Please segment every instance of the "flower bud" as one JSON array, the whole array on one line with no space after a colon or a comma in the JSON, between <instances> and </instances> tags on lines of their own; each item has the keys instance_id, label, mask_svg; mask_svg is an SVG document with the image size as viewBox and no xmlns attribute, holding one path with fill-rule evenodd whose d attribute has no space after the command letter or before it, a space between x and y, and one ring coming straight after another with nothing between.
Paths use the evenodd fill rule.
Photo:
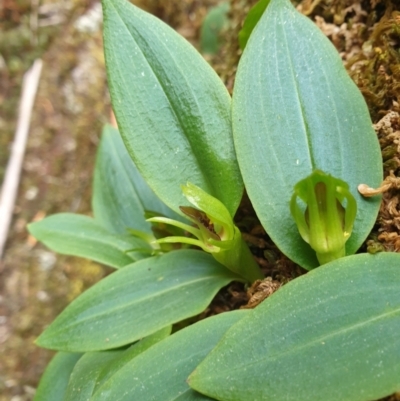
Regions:
<instances>
[{"instance_id":1,"label":"flower bud","mask_svg":"<svg viewBox=\"0 0 400 401\"><path fill-rule=\"evenodd\" d=\"M323 264L341 257L345 256L345 244L351 233L356 215L357 207L355 199L349 190L349 185L345 182L319 170L315 170L312 174L297 183L294 188L294 192L290 204L291 213L298 227L301 236L316 252L318 261ZM298 198L305 204L305 208L299 205Z\"/></svg>"},{"instance_id":2,"label":"flower bud","mask_svg":"<svg viewBox=\"0 0 400 401\"><path fill-rule=\"evenodd\" d=\"M235 225L232 217L227 209L220 201L193 184L182 185L183 193L187 199L194 207L188 206L181 206L180 209L195 226L191 226L177 221L162 217L154 217L147 220L151 222L166 223L185 230L194 236L194 238L179 236L175 236L163 238L157 240L158 244L178 242L200 247L205 251L209 253L219 262L248 281L252 282L263 277L259 268L246 244L243 239L239 229Z\"/></svg>"}]
</instances>

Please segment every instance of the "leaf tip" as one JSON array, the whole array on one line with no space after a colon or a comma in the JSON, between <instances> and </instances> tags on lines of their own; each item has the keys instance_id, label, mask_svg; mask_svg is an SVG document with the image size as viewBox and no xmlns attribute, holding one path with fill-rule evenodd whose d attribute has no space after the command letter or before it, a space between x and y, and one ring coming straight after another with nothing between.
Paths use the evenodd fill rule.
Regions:
<instances>
[{"instance_id":1,"label":"leaf tip","mask_svg":"<svg viewBox=\"0 0 400 401\"><path fill-rule=\"evenodd\" d=\"M43 333L38 336L40 337L38 337L34 340L34 344L42 348L48 348L46 344L47 344L45 337L45 333L46 331L43 332Z\"/></svg>"}]
</instances>

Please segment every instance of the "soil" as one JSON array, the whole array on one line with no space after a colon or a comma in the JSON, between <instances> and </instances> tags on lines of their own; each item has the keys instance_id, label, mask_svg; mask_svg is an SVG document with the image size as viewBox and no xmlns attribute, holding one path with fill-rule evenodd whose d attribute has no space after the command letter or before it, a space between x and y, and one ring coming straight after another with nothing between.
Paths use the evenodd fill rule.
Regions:
<instances>
[{"instance_id":1,"label":"soil","mask_svg":"<svg viewBox=\"0 0 400 401\"><path fill-rule=\"evenodd\" d=\"M46 0L4 0L0 8L0 102L2 106L0 113L0 181L2 180L15 128L22 75L36 57L43 57L44 66L35 105L20 187L6 250L0 269L0 401L27 401L32 399L41 374L53 353L35 346L34 340L65 306L87 288L109 273L108 269L93 262L54 254L29 236L25 226L29 222L57 212L72 212L90 214L91 183L96 149L103 124L110 120L111 107L107 88L102 47L101 24L101 9L98 1L72 0L61 2ZM400 75L400 12L396 11L396 2L380 0L305 0L296 3L300 11L309 16L332 41L339 51L350 74L366 98L382 149L386 177L394 177L394 182L386 190L376 226L363 247L364 251L400 251L400 209L396 179L399 173L400 157L400 119L399 115ZM257 219L249 201L245 196L236 219L268 280L246 290L237 283L221 291L202 317L243 306L251 307L285 283L304 272L285 258L268 238ZM210 7L217 4L218 0L142 0L135 3L164 20L198 47L201 24ZM230 23L223 35L223 45L218 53L207 58L231 91L233 86L237 63L240 57L237 35L243 21L254 0L231 0ZM400 400L400 396L393 395L384 400Z\"/></svg>"}]
</instances>

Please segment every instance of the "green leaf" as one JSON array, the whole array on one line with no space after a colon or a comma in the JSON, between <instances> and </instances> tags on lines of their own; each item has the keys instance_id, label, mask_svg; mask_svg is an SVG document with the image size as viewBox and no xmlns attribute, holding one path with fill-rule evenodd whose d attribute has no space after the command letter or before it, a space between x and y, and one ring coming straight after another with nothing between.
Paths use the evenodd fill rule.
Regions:
<instances>
[{"instance_id":1,"label":"green leaf","mask_svg":"<svg viewBox=\"0 0 400 401\"><path fill-rule=\"evenodd\" d=\"M152 234L150 224L146 221L144 215L146 209L176 219L178 215L160 201L141 176L128 153L117 129L110 126L105 126L103 132L97 155L94 177L94 183L92 203L95 219L110 231L121 234L127 234L127 227Z\"/></svg>"},{"instance_id":2,"label":"green leaf","mask_svg":"<svg viewBox=\"0 0 400 401\"><path fill-rule=\"evenodd\" d=\"M37 340L39 346L58 350L77 351L94 351L115 348L138 340L164 327L200 313L205 309L219 289L237 278L236 276L213 259L210 255L194 250L178 250L163 255L142 260L117 271L92 287L79 297L65 309Z\"/></svg>"},{"instance_id":3,"label":"green leaf","mask_svg":"<svg viewBox=\"0 0 400 401\"><path fill-rule=\"evenodd\" d=\"M133 358L143 352L156 343L169 336L172 327L170 326L155 333L151 336L147 337L125 350L119 350L85 353L76 365L71 375L64 401L88 401L94 393L96 388L112 376L115 372L120 370L127 362L131 362Z\"/></svg>"},{"instance_id":4,"label":"green leaf","mask_svg":"<svg viewBox=\"0 0 400 401\"><path fill-rule=\"evenodd\" d=\"M71 375L64 401L86 401L90 399L96 385L96 381L104 369L106 369L107 365L120 356L124 352L121 350L112 350L114 351L94 352L85 353L76 365Z\"/></svg>"},{"instance_id":5,"label":"green leaf","mask_svg":"<svg viewBox=\"0 0 400 401\"><path fill-rule=\"evenodd\" d=\"M69 213L61 213L47 217L41 221L29 224L28 229L33 236L54 251L63 254L84 257L115 268L119 268L131 264L134 260L142 258L148 255L137 252L132 252L126 253L126 251L134 249L151 249L147 243L135 237L112 234L93 219L87 216Z\"/></svg>"},{"instance_id":6,"label":"green leaf","mask_svg":"<svg viewBox=\"0 0 400 401\"><path fill-rule=\"evenodd\" d=\"M356 188L361 182L377 188L382 180L382 160L378 141L371 122L365 102L359 90L349 77L335 48L312 21L298 13L288 0L272 0L254 31L240 61L233 96L233 126L236 150L247 191L261 223L276 244L288 257L307 269L316 267L318 263L314 252L302 239L290 214L289 203L295 184L318 169L348 183L352 194L357 201L358 211L352 235L346 244L347 254L352 254L358 249L372 228L378 212L380 199L363 199Z\"/></svg>"},{"instance_id":7,"label":"green leaf","mask_svg":"<svg viewBox=\"0 0 400 401\"><path fill-rule=\"evenodd\" d=\"M190 181L223 202L233 216L242 197L243 186L233 146L230 113L231 100L226 88L213 70L197 51L183 38L161 21L124 0L104 0L104 44L109 86L113 106L121 133L128 150L146 181L159 197L170 207L179 213L179 206L188 204L181 192L180 185Z\"/></svg>"},{"instance_id":8,"label":"green leaf","mask_svg":"<svg viewBox=\"0 0 400 401\"><path fill-rule=\"evenodd\" d=\"M64 398L72 370L80 358L81 354L68 353L60 352L55 355L47 367L40 381L34 397L34 401L64 401Z\"/></svg>"},{"instance_id":9,"label":"green leaf","mask_svg":"<svg viewBox=\"0 0 400 401\"><path fill-rule=\"evenodd\" d=\"M377 255L361 254L338 259L290 282L257 307L251 314L229 330L224 338L195 371L190 377L190 384L193 388L221 401L253 401L257 400L290 401L363 401L379 399L400 389L400 269L400 254L382 253Z\"/></svg>"},{"instance_id":10,"label":"green leaf","mask_svg":"<svg viewBox=\"0 0 400 401\"><path fill-rule=\"evenodd\" d=\"M229 3L224 2L220 4L211 8L207 14L202 24L200 34L200 47L203 53L208 54L216 54L219 50L222 43L221 33L227 26L229 22L228 15L230 7Z\"/></svg>"},{"instance_id":11,"label":"green leaf","mask_svg":"<svg viewBox=\"0 0 400 401\"><path fill-rule=\"evenodd\" d=\"M162 329L149 336L148 336L137 342L124 351L123 353L110 364L106 368L99 377L97 381L95 390L97 391L98 387L109 381L113 379L114 375L119 373L121 369L125 369L125 365L131 362L133 358L137 357L137 356L151 347L155 344L163 340L168 337L171 333L172 329L172 325L170 325Z\"/></svg>"},{"instance_id":12,"label":"green leaf","mask_svg":"<svg viewBox=\"0 0 400 401\"><path fill-rule=\"evenodd\" d=\"M100 386L90 401L118 400L123 401L137 400L144 401L160 400L179 401L209 400L211 399L190 389L186 382L186 378L202 359L208 354L221 338L229 327L251 313L250 311L235 311L218 315L201 321L174 334L133 359L111 377L112 378Z\"/></svg>"},{"instance_id":13,"label":"green leaf","mask_svg":"<svg viewBox=\"0 0 400 401\"><path fill-rule=\"evenodd\" d=\"M250 10L244 21L243 26L238 35L239 45L242 50L244 50L252 32L259 21L270 2L270 0L261 0L255 4Z\"/></svg>"}]
</instances>

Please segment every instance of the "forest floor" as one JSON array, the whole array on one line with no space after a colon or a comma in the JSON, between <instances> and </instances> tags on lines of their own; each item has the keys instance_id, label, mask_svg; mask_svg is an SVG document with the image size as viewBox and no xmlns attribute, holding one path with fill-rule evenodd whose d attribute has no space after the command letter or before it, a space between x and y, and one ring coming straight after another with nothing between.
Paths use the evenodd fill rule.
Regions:
<instances>
[{"instance_id":1,"label":"forest floor","mask_svg":"<svg viewBox=\"0 0 400 401\"><path fill-rule=\"evenodd\" d=\"M96 150L103 124L110 122L111 108L107 86L102 46L101 7L96 0L43 0L4 0L0 8L0 131L0 183L3 178L16 124L22 77L35 58L42 57L44 65L34 109L27 151L24 162L21 183L5 254L0 266L0 401L27 401L32 399L40 376L53 353L35 346L34 340L65 306L91 285L109 273L108 269L91 261L57 255L36 242L26 231L27 223L57 212L90 213L91 182ZM396 11L395 2L375 0L305 0L296 3L300 11L309 16L335 44L350 74L366 98L382 146L385 174L398 176L400 163L400 59L400 12ZM142 0L135 3L163 19L197 47L202 23L207 12L218 0ZM231 0L230 21L224 33L223 44L219 52L208 58L231 92L240 53L237 42L237 35L244 18L254 1ZM386 192L376 227L362 249L372 251L382 250L400 251L400 213L398 189L394 188ZM257 248L258 261L268 275L282 274L287 277L300 274L299 269L289 263L274 247L256 223L246 238ZM250 205L244 201L237 219L244 220L248 214L255 218ZM395 395L384 400L400 400Z\"/></svg>"}]
</instances>

